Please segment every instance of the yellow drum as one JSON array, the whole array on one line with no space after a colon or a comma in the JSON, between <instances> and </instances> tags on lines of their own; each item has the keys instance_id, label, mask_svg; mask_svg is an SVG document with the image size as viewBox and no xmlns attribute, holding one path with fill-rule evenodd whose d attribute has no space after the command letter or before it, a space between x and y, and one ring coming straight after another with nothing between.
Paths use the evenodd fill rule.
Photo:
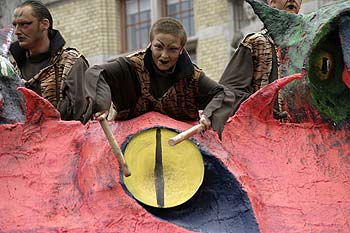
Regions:
<instances>
[{"instance_id":1,"label":"yellow drum","mask_svg":"<svg viewBox=\"0 0 350 233\"><path fill-rule=\"evenodd\" d=\"M169 146L168 143L169 138L174 137L177 133L167 129L161 128L154 128L142 132L132 138L125 149L124 156L132 175L128 177L123 177L125 185L129 192L139 201L150 206L161 208L173 207L181 204L187 201L197 192L203 180L204 174L204 165L202 155L198 149L191 140L187 140L175 146Z\"/></svg>"}]
</instances>

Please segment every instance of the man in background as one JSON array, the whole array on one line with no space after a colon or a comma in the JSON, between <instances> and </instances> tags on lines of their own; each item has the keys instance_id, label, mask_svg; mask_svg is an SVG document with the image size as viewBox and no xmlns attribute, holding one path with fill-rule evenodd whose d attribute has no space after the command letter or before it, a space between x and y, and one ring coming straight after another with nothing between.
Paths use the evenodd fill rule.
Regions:
<instances>
[{"instance_id":1,"label":"man in background","mask_svg":"<svg viewBox=\"0 0 350 233\"><path fill-rule=\"evenodd\" d=\"M45 5L39 1L30 0L22 3L17 6L14 12L12 23L15 28L15 34L18 40L11 44L10 50L11 60L14 65L17 72L24 81L26 87L34 91L39 95L48 100L53 106L57 108L61 115L61 119L66 120L78 120L82 121L82 115L85 110L86 103L85 99L84 74L88 67L88 63L84 57L74 48L64 48L65 41L58 30L53 29L53 20L51 14Z\"/></svg>"},{"instance_id":2,"label":"man in background","mask_svg":"<svg viewBox=\"0 0 350 233\"><path fill-rule=\"evenodd\" d=\"M258 32L246 35L244 39L240 43L238 48L229 62L226 67L219 82L231 90L235 96L235 100L233 103L233 113L235 113L242 102L255 92L263 87L279 78L280 78L279 65L280 67L280 57L279 50L265 28ZM298 14L301 6L302 0L268 0L267 2L270 7L289 12L289 13ZM283 101L279 94L278 101L275 102L274 115L275 119L286 120L287 118L287 114L284 110Z\"/></svg>"}]
</instances>

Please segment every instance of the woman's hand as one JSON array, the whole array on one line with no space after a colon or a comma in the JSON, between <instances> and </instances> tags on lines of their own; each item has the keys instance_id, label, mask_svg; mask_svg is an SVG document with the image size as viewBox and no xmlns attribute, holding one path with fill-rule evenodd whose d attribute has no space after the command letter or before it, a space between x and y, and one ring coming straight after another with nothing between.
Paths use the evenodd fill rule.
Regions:
<instances>
[{"instance_id":1,"label":"woman's hand","mask_svg":"<svg viewBox=\"0 0 350 233\"><path fill-rule=\"evenodd\" d=\"M99 120L99 121L103 119L104 117L106 120L109 112L108 110L103 110L99 112L96 112L93 116L95 120Z\"/></svg>"},{"instance_id":2,"label":"woman's hand","mask_svg":"<svg viewBox=\"0 0 350 233\"><path fill-rule=\"evenodd\" d=\"M201 115L199 122L201 124L206 128L203 130L207 130L211 128L211 122L207 116L205 115Z\"/></svg>"}]
</instances>

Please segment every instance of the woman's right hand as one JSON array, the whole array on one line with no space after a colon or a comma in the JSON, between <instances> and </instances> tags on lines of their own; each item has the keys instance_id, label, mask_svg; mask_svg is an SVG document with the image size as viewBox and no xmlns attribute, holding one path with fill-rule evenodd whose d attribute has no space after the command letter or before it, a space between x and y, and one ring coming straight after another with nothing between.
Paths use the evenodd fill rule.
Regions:
<instances>
[{"instance_id":1,"label":"woman's right hand","mask_svg":"<svg viewBox=\"0 0 350 233\"><path fill-rule=\"evenodd\" d=\"M101 110L103 111L96 112L93 116L95 120L99 120L99 121L103 119L104 117L106 120L109 112L108 110Z\"/></svg>"}]
</instances>

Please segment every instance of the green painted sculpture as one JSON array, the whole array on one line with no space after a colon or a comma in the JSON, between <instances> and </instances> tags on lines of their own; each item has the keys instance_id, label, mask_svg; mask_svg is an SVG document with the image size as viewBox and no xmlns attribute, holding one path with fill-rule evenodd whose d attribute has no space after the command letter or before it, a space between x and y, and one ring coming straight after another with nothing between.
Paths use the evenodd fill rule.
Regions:
<instances>
[{"instance_id":1,"label":"green painted sculpture","mask_svg":"<svg viewBox=\"0 0 350 233\"><path fill-rule=\"evenodd\" d=\"M324 7L317 11L306 15L297 15L271 8L267 5L254 0L247 0L262 21L277 45L281 48L282 64L281 71L283 77L297 73L302 73L304 80L292 82L283 89L283 94L288 101L288 107L289 111L293 116L295 122L302 122L310 120L318 122L328 122L337 128L346 126L350 121L350 83L349 79L350 61L350 2L346 1Z\"/></svg>"}]
</instances>

